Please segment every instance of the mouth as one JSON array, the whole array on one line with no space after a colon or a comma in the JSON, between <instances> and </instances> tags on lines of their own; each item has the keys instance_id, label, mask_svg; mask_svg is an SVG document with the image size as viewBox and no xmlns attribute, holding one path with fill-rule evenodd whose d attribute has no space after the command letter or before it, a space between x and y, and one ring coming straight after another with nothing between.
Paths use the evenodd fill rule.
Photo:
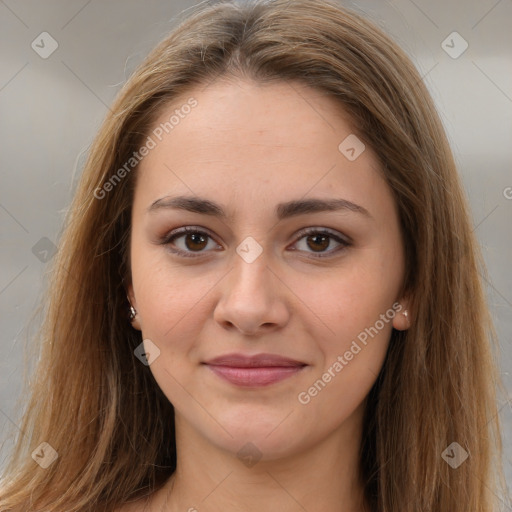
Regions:
<instances>
[{"instance_id":1,"label":"mouth","mask_svg":"<svg viewBox=\"0 0 512 512\"><path fill-rule=\"evenodd\" d=\"M242 354L227 354L210 360L204 363L212 372L221 378L235 385L245 387L256 387L267 386L278 382L288 378L300 372L308 365L303 362L281 356L270 354L260 354L252 356L246 356Z\"/></svg>"}]
</instances>

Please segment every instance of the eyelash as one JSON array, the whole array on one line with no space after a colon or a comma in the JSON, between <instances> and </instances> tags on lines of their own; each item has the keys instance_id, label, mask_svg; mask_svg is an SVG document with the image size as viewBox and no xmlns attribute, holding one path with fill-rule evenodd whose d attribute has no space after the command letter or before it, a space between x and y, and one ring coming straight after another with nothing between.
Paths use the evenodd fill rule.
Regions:
<instances>
[{"instance_id":1,"label":"eyelash","mask_svg":"<svg viewBox=\"0 0 512 512\"><path fill-rule=\"evenodd\" d=\"M342 247L329 251L327 256L322 253L311 253L313 258L322 258L331 257L333 253L337 253L342 251L352 245L349 241L325 229L307 228L297 234L298 237L295 243L297 242L306 236L315 235L325 235L339 243L342 244ZM159 243L163 245L170 246L173 241L178 238L189 233L205 235L210 238L214 239L208 232L191 226L188 226L171 232L162 238ZM192 258L200 257L204 251L200 251L195 254L190 252L174 248L173 249L169 248L171 252L180 256Z\"/></svg>"}]
</instances>

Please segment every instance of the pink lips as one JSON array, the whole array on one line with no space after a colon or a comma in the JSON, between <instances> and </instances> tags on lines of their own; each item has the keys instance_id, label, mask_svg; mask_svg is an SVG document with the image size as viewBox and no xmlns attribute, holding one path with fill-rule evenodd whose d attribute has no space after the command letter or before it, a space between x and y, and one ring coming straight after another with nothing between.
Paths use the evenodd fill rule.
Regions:
<instances>
[{"instance_id":1,"label":"pink lips","mask_svg":"<svg viewBox=\"0 0 512 512\"><path fill-rule=\"evenodd\" d=\"M228 354L210 360L205 363L214 373L235 385L249 387L254 387L265 386L285 379L297 373L307 365L305 363L276 355L268 354L260 354L253 356L247 356L240 354Z\"/></svg>"}]
</instances>

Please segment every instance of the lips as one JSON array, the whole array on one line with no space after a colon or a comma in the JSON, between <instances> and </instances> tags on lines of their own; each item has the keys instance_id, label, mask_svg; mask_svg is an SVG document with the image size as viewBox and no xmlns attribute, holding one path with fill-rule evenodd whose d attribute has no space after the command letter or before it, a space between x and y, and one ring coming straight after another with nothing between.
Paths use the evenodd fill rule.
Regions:
<instances>
[{"instance_id":1,"label":"lips","mask_svg":"<svg viewBox=\"0 0 512 512\"><path fill-rule=\"evenodd\" d=\"M251 356L247 356L242 354L228 354L207 361L204 364L218 376L226 380L235 385L249 387L253 387L266 386L283 380L296 374L302 370L307 364L300 361L273 354L259 354Z\"/></svg>"}]
</instances>

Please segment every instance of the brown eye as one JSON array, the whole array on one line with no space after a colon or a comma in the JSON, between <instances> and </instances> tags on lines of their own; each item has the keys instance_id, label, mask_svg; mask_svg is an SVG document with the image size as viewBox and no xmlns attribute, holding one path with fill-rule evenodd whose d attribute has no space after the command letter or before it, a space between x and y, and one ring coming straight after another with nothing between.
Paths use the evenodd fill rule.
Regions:
<instances>
[{"instance_id":1,"label":"brown eye","mask_svg":"<svg viewBox=\"0 0 512 512\"><path fill-rule=\"evenodd\" d=\"M340 235L333 233L324 229L321 230L317 229L307 229L298 234L302 235L296 244L304 239L306 241L305 248L299 249L313 254L313 257L321 258L322 257L327 257L336 254L350 246L351 242L347 239L342 238ZM328 251L327 250L331 245L333 240L338 246Z\"/></svg>"},{"instance_id":2,"label":"brown eye","mask_svg":"<svg viewBox=\"0 0 512 512\"><path fill-rule=\"evenodd\" d=\"M311 235L307 237L308 245L311 249L323 251L329 247L330 236L317 234L315 235Z\"/></svg>"},{"instance_id":3,"label":"brown eye","mask_svg":"<svg viewBox=\"0 0 512 512\"><path fill-rule=\"evenodd\" d=\"M159 242L168 247L171 252L186 257L195 257L209 252L208 245L211 241L213 245L210 249L220 248L222 247L215 243L211 235L205 231L192 227L188 226L172 232ZM329 231L309 228L311 229L302 231L301 235L296 244L305 239L305 247L298 249L303 252L308 252L317 258L328 257L338 253L342 251L351 245L351 241ZM334 244L338 245L328 250Z\"/></svg>"},{"instance_id":4,"label":"brown eye","mask_svg":"<svg viewBox=\"0 0 512 512\"><path fill-rule=\"evenodd\" d=\"M185 244L187 249L194 250L200 250L205 248L207 244L207 236L205 236L201 233L188 233L184 235L181 235L185 237Z\"/></svg>"},{"instance_id":5,"label":"brown eye","mask_svg":"<svg viewBox=\"0 0 512 512\"><path fill-rule=\"evenodd\" d=\"M171 252L187 257L192 257L199 256L206 251L208 244L212 238L208 233L193 227L186 227L172 232L161 240L162 245L166 245ZM217 244L213 243L213 247L219 247Z\"/></svg>"}]
</instances>

